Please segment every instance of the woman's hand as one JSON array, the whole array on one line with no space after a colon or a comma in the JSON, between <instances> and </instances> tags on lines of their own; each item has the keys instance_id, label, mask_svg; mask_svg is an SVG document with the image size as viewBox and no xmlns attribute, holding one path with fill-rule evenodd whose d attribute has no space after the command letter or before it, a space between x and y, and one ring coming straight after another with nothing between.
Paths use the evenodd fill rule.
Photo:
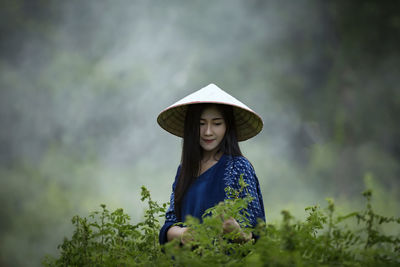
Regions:
<instances>
[{"instance_id":1,"label":"woman's hand","mask_svg":"<svg viewBox=\"0 0 400 267\"><path fill-rule=\"evenodd\" d=\"M167 232L167 237L168 241L170 241L174 239L179 239L182 244L186 244L192 241L193 239L190 228L186 227L172 226Z\"/></svg>"},{"instance_id":2,"label":"woman's hand","mask_svg":"<svg viewBox=\"0 0 400 267\"><path fill-rule=\"evenodd\" d=\"M241 228L239 224L235 219L231 217L231 218L228 219L223 221L223 225L222 225L224 234L229 233L230 233L234 231L238 231L240 234L240 236L232 241L240 243L245 242L246 242L252 239L252 233L245 233Z\"/></svg>"},{"instance_id":3,"label":"woman's hand","mask_svg":"<svg viewBox=\"0 0 400 267\"><path fill-rule=\"evenodd\" d=\"M185 227L180 239L180 242L184 245L189 243L193 241L194 239L192 234L192 230L190 228L186 227Z\"/></svg>"},{"instance_id":4,"label":"woman's hand","mask_svg":"<svg viewBox=\"0 0 400 267\"><path fill-rule=\"evenodd\" d=\"M231 233L231 232L236 230L240 230L240 226L238 222L233 218L232 217L228 219L223 221L223 231L226 235L226 233Z\"/></svg>"}]
</instances>

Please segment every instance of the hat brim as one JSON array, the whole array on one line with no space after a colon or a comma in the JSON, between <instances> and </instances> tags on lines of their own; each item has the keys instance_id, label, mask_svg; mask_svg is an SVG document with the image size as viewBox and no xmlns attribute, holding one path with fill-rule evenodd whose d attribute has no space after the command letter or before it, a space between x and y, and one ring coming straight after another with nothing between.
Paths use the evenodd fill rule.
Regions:
<instances>
[{"instance_id":1,"label":"hat brim","mask_svg":"<svg viewBox=\"0 0 400 267\"><path fill-rule=\"evenodd\" d=\"M236 128L236 132L238 141L244 141L249 139L255 136L262 130L263 126L263 122L260 116L252 110L243 108L243 107L226 102L214 101L194 101L187 103L176 105L171 106L161 112L157 118L158 124L165 130L172 134L183 138L184 134L184 123L188 106L188 105L208 103L211 104L218 104L229 105L233 107L233 115L235 120Z\"/></svg>"}]
</instances>

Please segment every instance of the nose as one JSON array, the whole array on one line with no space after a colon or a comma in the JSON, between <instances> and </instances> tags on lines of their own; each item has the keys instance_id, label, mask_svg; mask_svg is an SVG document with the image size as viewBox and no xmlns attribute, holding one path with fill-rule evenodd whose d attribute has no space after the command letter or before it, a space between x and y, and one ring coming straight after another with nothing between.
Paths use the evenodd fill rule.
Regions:
<instances>
[{"instance_id":1,"label":"nose","mask_svg":"<svg viewBox=\"0 0 400 267\"><path fill-rule=\"evenodd\" d=\"M212 124L207 124L206 128L205 135L211 135L212 134L211 125Z\"/></svg>"}]
</instances>

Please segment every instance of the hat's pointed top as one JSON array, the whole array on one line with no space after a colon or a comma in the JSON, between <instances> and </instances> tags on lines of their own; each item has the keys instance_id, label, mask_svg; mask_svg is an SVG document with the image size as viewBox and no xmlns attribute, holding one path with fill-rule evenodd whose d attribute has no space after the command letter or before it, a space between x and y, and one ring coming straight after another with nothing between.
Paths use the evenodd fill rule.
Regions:
<instances>
[{"instance_id":1,"label":"hat's pointed top","mask_svg":"<svg viewBox=\"0 0 400 267\"><path fill-rule=\"evenodd\" d=\"M205 87L187 96L170 106L169 108L185 104L196 103L216 103L232 105L240 107L245 109L252 110L241 102L221 89L221 88L216 85L212 83Z\"/></svg>"}]
</instances>

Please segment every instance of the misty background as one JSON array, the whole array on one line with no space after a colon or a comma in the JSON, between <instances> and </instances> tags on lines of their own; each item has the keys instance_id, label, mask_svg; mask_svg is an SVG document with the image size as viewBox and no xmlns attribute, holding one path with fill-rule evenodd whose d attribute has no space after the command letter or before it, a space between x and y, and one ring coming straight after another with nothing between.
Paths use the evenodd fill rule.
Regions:
<instances>
[{"instance_id":1,"label":"misty background","mask_svg":"<svg viewBox=\"0 0 400 267\"><path fill-rule=\"evenodd\" d=\"M157 126L156 118L163 109L185 96L211 83L216 84L260 114L264 121L264 129L258 136L240 144L245 156L253 163L261 185L268 222L278 222L282 208L302 219L305 207L317 204L324 207L326 197L334 197L340 212L363 208L364 202L360 194L367 188L373 188L374 208L384 215L400 216L400 122L400 5L398 1L264 1L260 0L182 1L97 1L5 0L0 6L0 266L38 266L46 254L57 256L57 245L72 234L71 217L77 214L85 216L103 203L110 209L123 208L136 224L142 217L145 207L140 201L140 186L146 186L158 202L167 202L180 158L181 140Z\"/></svg>"}]
</instances>

